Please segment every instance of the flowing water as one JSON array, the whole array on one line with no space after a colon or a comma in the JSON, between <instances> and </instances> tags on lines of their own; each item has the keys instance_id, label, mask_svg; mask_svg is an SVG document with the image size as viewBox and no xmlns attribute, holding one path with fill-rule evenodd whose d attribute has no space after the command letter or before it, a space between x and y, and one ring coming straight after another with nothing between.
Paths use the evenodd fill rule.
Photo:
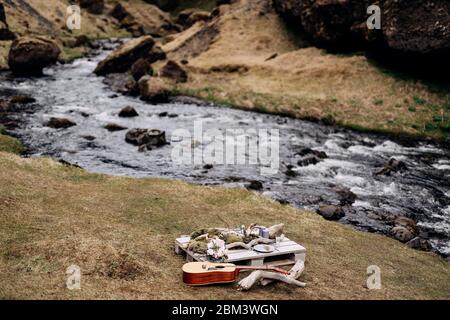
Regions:
<instances>
[{"instance_id":1,"label":"flowing water","mask_svg":"<svg viewBox=\"0 0 450 320\"><path fill-rule=\"evenodd\" d=\"M339 221L351 224L357 228L387 234L393 223L389 218L398 215L411 217L418 222L422 236L430 239L434 250L445 256L450 255L450 150L446 147L419 141L407 145L379 135L367 134L284 117L249 112L180 100L165 104L152 105L129 96L115 95L102 79L92 73L97 64L109 51L105 50L88 58L80 59L70 64L56 66L45 71L47 76L36 79L13 79L8 77L0 83L0 95L29 94L37 99L37 104L24 108L30 112L21 112L21 125L13 132L23 140L31 156L50 156L76 164L92 172L138 177L159 177L185 180L193 183L242 187L251 180L257 180L263 183L263 195L303 208L316 210L320 203L339 204L341 197L339 190L348 189L356 195L356 201L351 205L343 207L346 215ZM279 172L273 175L262 175L259 166L239 165L216 165L205 170L203 164L178 166L173 163L171 155L174 147L174 143L147 152L138 152L137 147L124 141L126 131L110 132L102 127L108 123L115 123L128 128L153 128L165 130L169 142L174 131L180 129L194 130L194 123L201 121L204 129L278 129L280 137ZM328 157L318 163L305 166L296 165L301 156L297 154L303 147L326 152ZM375 174L392 158L403 161L409 169L388 176ZM74 127L56 130L46 127L45 122L51 117L66 117L77 123ZM118 113L124 106L133 106L140 115L134 118L119 118ZM193 141L193 148L201 147L205 142ZM161 112L168 112L170 116L161 116ZM292 166L290 174L286 174L288 166Z\"/></svg>"}]
</instances>

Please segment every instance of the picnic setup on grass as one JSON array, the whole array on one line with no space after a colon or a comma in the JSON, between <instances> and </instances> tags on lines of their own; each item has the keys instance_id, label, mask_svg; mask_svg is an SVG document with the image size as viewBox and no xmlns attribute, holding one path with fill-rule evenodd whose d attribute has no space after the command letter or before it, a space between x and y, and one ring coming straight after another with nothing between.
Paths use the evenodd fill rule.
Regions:
<instances>
[{"instance_id":1,"label":"picnic setup on grass","mask_svg":"<svg viewBox=\"0 0 450 320\"><path fill-rule=\"evenodd\" d=\"M278 224L268 228L255 224L238 228L216 228L202 229L195 231L189 236L183 235L175 240L175 253L186 256L187 263L183 267L183 282L188 285L196 286L233 283L239 280L239 273L247 271L252 271L248 276L238 282L239 290L248 290L257 284L265 286L275 281L281 281L299 287L304 287L305 283L298 281L305 268L306 249L302 246L286 237L284 233L284 224ZM290 270L282 269L286 266L292 266Z\"/></svg>"}]
</instances>

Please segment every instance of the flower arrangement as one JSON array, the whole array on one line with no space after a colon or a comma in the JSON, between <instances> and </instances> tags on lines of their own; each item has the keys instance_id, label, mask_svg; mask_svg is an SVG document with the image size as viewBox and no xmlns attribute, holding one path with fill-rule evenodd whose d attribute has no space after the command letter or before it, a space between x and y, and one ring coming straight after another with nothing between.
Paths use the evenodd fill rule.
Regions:
<instances>
[{"instance_id":1,"label":"flower arrangement","mask_svg":"<svg viewBox=\"0 0 450 320\"><path fill-rule=\"evenodd\" d=\"M212 239L208 242L206 255L207 254L209 260L215 261L218 262L223 262L227 257L227 252L225 244L225 241L222 240L216 237Z\"/></svg>"}]
</instances>

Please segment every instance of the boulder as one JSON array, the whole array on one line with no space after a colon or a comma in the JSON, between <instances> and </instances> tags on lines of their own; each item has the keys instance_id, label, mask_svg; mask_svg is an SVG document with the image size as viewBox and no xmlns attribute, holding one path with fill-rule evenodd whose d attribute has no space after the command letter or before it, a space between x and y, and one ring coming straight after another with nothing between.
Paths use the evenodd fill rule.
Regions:
<instances>
[{"instance_id":1,"label":"boulder","mask_svg":"<svg viewBox=\"0 0 450 320\"><path fill-rule=\"evenodd\" d=\"M89 13L94 14L102 14L105 6L105 4L104 0L80 0L78 1L81 8L86 9Z\"/></svg>"},{"instance_id":2,"label":"boulder","mask_svg":"<svg viewBox=\"0 0 450 320\"><path fill-rule=\"evenodd\" d=\"M23 37L13 41L9 52L8 61L9 66L12 72L17 75L28 76L37 76L42 75L43 68L47 67L57 62L59 56L61 51L55 42L43 37L37 37L33 38L29 37Z\"/></svg>"},{"instance_id":3,"label":"boulder","mask_svg":"<svg viewBox=\"0 0 450 320\"><path fill-rule=\"evenodd\" d=\"M341 207L334 205L320 205L318 210L317 213L318 213L327 220L338 220L345 216L345 214Z\"/></svg>"},{"instance_id":4,"label":"boulder","mask_svg":"<svg viewBox=\"0 0 450 320\"><path fill-rule=\"evenodd\" d=\"M314 165L320 162L322 160L318 158L317 157L312 155L309 155L304 157L303 158L298 160L297 164L302 167L308 166L310 165Z\"/></svg>"},{"instance_id":5,"label":"boulder","mask_svg":"<svg viewBox=\"0 0 450 320\"><path fill-rule=\"evenodd\" d=\"M414 238L414 234L409 230L406 228L402 226L395 226L390 230L390 234L396 239L400 241L405 243L413 239Z\"/></svg>"},{"instance_id":6,"label":"boulder","mask_svg":"<svg viewBox=\"0 0 450 320\"><path fill-rule=\"evenodd\" d=\"M165 132L157 129L141 129L138 128L129 130L126 134L125 140L129 143L140 147L140 151L143 151L145 149L150 150L154 147L159 147L163 146L167 144Z\"/></svg>"},{"instance_id":7,"label":"boulder","mask_svg":"<svg viewBox=\"0 0 450 320\"><path fill-rule=\"evenodd\" d=\"M170 89L166 83L162 79L148 76L144 76L138 82L140 94L142 100L157 103L167 102L170 95Z\"/></svg>"},{"instance_id":8,"label":"boulder","mask_svg":"<svg viewBox=\"0 0 450 320\"><path fill-rule=\"evenodd\" d=\"M251 180L246 186L247 189L251 190L255 190L259 191L263 189L263 186L262 182L255 180Z\"/></svg>"},{"instance_id":9,"label":"boulder","mask_svg":"<svg viewBox=\"0 0 450 320\"><path fill-rule=\"evenodd\" d=\"M51 117L49 121L46 124L48 127L56 129L64 128L68 128L76 125L77 124L68 119L64 118Z\"/></svg>"},{"instance_id":10,"label":"boulder","mask_svg":"<svg viewBox=\"0 0 450 320\"><path fill-rule=\"evenodd\" d=\"M111 16L115 18L119 21L121 21L130 16L129 12L125 9L122 4L118 3L113 7L113 8L110 13Z\"/></svg>"},{"instance_id":11,"label":"boulder","mask_svg":"<svg viewBox=\"0 0 450 320\"><path fill-rule=\"evenodd\" d=\"M110 123L106 125L105 124L104 128L111 132L122 131L122 130L126 130L127 128L117 124L113 123Z\"/></svg>"},{"instance_id":12,"label":"boulder","mask_svg":"<svg viewBox=\"0 0 450 320\"><path fill-rule=\"evenodd\" d=\"M407 170L407 166L406 165L403 161L395 159L396 158L392 158L384 165L385 166L374 174L379 175L384 175L388 176L392 173L401 172L403 172Z\"/></svg>"},{"instance_id":13,"label":"boulder","mask_svg":"<svg viewBox=\"0 0 450 320\"><path fill-rule=\"evenodd\" d=\"M316 157L321 159L325 159L329 157L327 155L325 152L321 151L314 150L309 148L302 148L301 150L296 153L296 155L305 156L312 155Z\"/></svg>"},{"instance_id":14,"label":"boulder","mask_svg":"<svg viewBox=\"0 0 450 320\"><path fill-rule=\"evenodd\" d=\"M18 96L13 96L10 101L11 103L16 104L28 104L36 102L36 99L30 96L24 95L16 95Z\"/></svg>"},{"instance_id":15,"label":"boulder","mask_svg":"<svg viewBox=\"0 0 450 320\"><path fill-rule=\"evenodd\" d=\"M186 9L182 11L178 14L177 20L176 22L186 28L188 28L195 24L196 22L203 21L209 21L211 18L211 14L207 11L190 8L191 9Z\"/></svg>"},{"instance_id":16,"label":"boulder","mask_svg":"<svg viewBox=\"0 0 450 320\"><path fill-rule=\"evenodd\" d=\"M89 46L91 46L91 42L89 38L85 35L80 35L76 37L74 43L74 47Z\"/></svg>"},{"instance_id":17,"label":"boulder","mask_svg":"<svg viewBox=\"0 0 450 320\"><path fill-rule=\"evenodd\" d=\"M352 192L349 188L343 187L337 187L333 189L335 190L335 192L339 195L340 199L340 205L344 206L345 205L351 205L355 202L357 198L356 194Z\"/></svg>"},{"instance_id":18,"label":"boulder","mask_svg":"<svg viewBox=\"0 0 450 320\"><path fill-rule=\"evenodd\" d=\"M426 251L430 251L432 248L430 241L426 239L423 239L419 237L415 237L406 243L406 245L414 249Z\"/></svg>"},{"instance_id":19,"label":"boulder","mask_svg":"<svg viewBox=\"0 0 450 320\"><path fill-rule=\"evenodd\" d=\"M157 46L155 46L146 58L147 61L152 64L153 63L160 60L165 60L167 56L166 55L166 54L161 47Z\"/></svg>"},{"instance_id":20,"label":"boulder","mask_svg":"<svg viewBox=\"0 0 450 320\"><path fill-rule=\"evenodd\" d=\"M82 137L82 138L88 141L92 142L92 141L96 140L96 137L91 135L85 135L83 136Z\"/></svg>"},{"instance_id":21,"label":"boulder","mask_svg":"<svg viewBox=\"0 0 450 320\"><path fill-rule=\"evenodd\" d=\"M146 75L148 75L152 76L153 74L153 69L150 62L148 60L141 58L136 61L132 66L130 72L135 81L137 81L141 78Z\"/></svg>"},{"instance_id":22,"label":"boulder","mask_svg":"<svg viewBox=\"0 0 450 320\"><path fill-rule=\"evenodd\" d=\"M130 106L128 106L124 108L118 113L119 117L135 117L139 116L139 115L136 110L132 107Z\"/></svg>"},{"instance_id":23,"label":"boulder","mask_svg":"<svg viewBox=\"0 0 450 320\"><path fill-rule=\"evenodd\" d=\"M122 45L117 49L112 52L107 58L100 62L94 72L95 74L99 75L103 75L111 73L115 73L126 72L137 60L141 58L145 58L153 47L155 42L151 36L144 36L139 38L131 40Z\"/></svg>"},{"instance_id":24,"label":"boulder","mask_svg":"<svg viewBox=\"0 0 450 320\"><path fill-rule=\"evenodd\" d=\"M405 228L409 230L411 233L416 234L417 234L418 230L417 231L417 226L415 221L411 219L406 217L400 216L401 217L397 217L394 221L394 223L396 226L400 226Z\"/></svg>"},{"instance_id":25,"label":"boulder","mask_svg":"<svg viewBox=\"0 0 450 320\"><path fill-rule=\"evenodd\" d=\"M169 78L175 80L175 82L179 83L183 83L187 82L188 78L188 76L185 70L177 63L175 61L169 60L166 64L162 69L160 74L163 77Z\"/></svg>"}]
</instances>

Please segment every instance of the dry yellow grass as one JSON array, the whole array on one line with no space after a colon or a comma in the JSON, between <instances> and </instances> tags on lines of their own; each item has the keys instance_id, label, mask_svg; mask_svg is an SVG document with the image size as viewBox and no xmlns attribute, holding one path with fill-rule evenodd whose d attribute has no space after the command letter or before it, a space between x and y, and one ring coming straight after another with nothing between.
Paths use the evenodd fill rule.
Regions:
<instances>
[{"instance_id":1,"label":"dry yellow grass","mask_svg":"<svg viewBox=\"0 0 450 320\"><path fill-rule=\"evenodd\" d=\"M65 166L48 159L24 159L14 155L0 152L0 284L0 298L67 299L245 299L406 299L450 299L450 264L430 253L415 251L398 242L383 236L355 231L350 227L324 220L315 214L280 205L245 190L196 186L181 182L152 179L135 179L111 177L87 173L82 170ZM278 284L263 289L258 288L247 293L237 292L235 285L193 288L182 285L181 270L184 260L172 251L175 237L201 227L246 224L257 222L267 225L282 222L286 224L288 236L307 247L306 271L300 279L308 284L305 289ZM73 263L82 268L81 290L70 291L66 287L66 268ZM369 290L364 287L367 278L366 270L369 265L378 265L382 272L382 290Z\"/></svg>"},{"instance_id":2,"label":"dry yellow grass","mask_svg":"<svg viewBox=\"0 0 450 320\"><path fill-rule=\"evenodd\" d=\"M273 10L268 7L269 0L246 1L242 0L231 6L224 7L222 15L210 24L220 32L200 53L198 47L192 44L201 39L205 43L205 27L197 24L164 46L174 60L189 59L190 80L186 85L179 86L178 90L184 93L249 109L289 114L300 118L331 119L342 125L362 129L421 136L440 138L446 137L449 127L450 90L444 88L436 89L419 80L406 78L387 72L375 65L363 55L334 55L313 47L298 49L295 38L287 31L283 22ZM230 72L228 66L241 66L241 71ZM266 61L270 56L278 54L276 58Z\"/></svg>"}]
</instances>

